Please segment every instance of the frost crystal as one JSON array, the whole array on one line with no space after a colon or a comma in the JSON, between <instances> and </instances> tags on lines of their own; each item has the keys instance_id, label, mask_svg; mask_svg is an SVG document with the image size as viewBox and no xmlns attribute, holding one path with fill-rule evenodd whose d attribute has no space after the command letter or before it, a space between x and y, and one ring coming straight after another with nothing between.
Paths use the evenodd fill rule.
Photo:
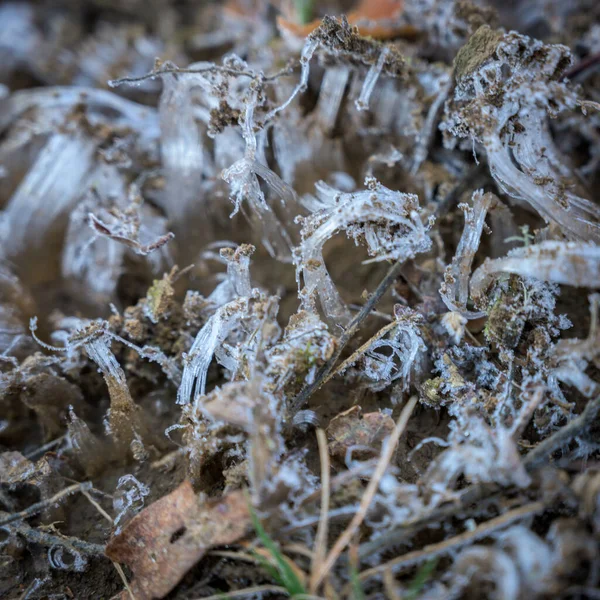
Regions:
<instances>
[{"instance_id":1,"label":"frost crystal","mask_svg":"<svg viewBox=\"0 0 600 600\"><path fill-rule=\"evenodd\" d=\"M430 248L431 242L427 234L427 227L422 223L417 195L391 191L371 177L364 182L368 189L354 193L346 193L335 190L323 182L317 184L316 197L306 197L303 202L313 214L303 220L302 241L295 255L298 281L301 275L308 294L317 293L327 319L334 324L345 325L350 319L350 314L331 279L324 262L322 253L325 243L337 232L344 231L357 242L365 243L373 261L392 260L407 260Z\"/></svg>"},{"instance_id":2,"label":"frost crystal","mask_svg":"<svg viewBox=\"0 0 600 600\"><path fill-rule=\"evenodd\" d=\"M480 190L473 194L473 207L464 206L465 216L465 223L462 236L451 264L445 270L443 283L440 292L442 299L450 311L457 313L466 318L477 318L483 316L483 313L472 313L466 309L469 298L469 281L473 259L478 248L487 212L495 199L492 194L485 194Z\"/></svg>"},{"instance_id":3,"label":"frost crystal","mask_svg":"<svg viewBox=\"0 0 600 600\"><path fill-rule=\"evenodd\" d=\"M384 47L376 63L370 67L366 77L359 97L356 101L356 106L357 110L367 110L369 105L369 101L372 93L383 68L387 55L389 52L389 48Z\"/></svg>"},{"instance_id":4,"label":"frost crystal","mask_svg":"<svg viewBox=\"0 0 600 600\"><path fill-rule=\"evenodd\" d=\"M485 149L491 173L503 191L515 198L529 202L545 220L556 223L574 238L586 241L600 241L600 212L594 204L571 190L568 181L573 174L561 161L548 126L548 117L576 107L577 99L567 84L561 81L565 68L572 62L568 48L560 45L547 45L537 40L513 32L503 35L483 25L454 59L457 82L453 98L447 103L445 121L441 128L459 137L466 137L481 144Z\"/></svg>"},{"instance_id":5,"label":"frost crystal","mask_svg":"<svg viewBox=\"0 0 600 600\"><path fill-rule=\"evenodd\" d=\"M198 333L190 350L184 358L184 366L182 380L177 395L177 404L184 404L192 403L196 406L200 399L205 395L206 381L209 366L216 351L230 333L240 322L248 308L249 298L239 298L219 308Z\"/></svg>"},{"instance_id":6,"label":"frost crystal","mask_svg":"<svg viewBox=\"0 0 600 600\"><path fill-rule=\"evenodd\" d=\"M139 512L144 506L145 497L149 495L150 489L138 480L130 473L119 478L117 485L117 490L114 495L113 504L113 508L117 514L114 520L115 530L114 535L118 534L125 522Z\"/></svg>"},{"instance_id":7,"label":"frost crystal","mask_svg":"<svg viewBox=\"0 0 600 600\"><path fill-rule=\"evenodd\" d=\"M542 280L575 286L590 287L600 287L600 249L597 245L571 242L551 241L546 241L538 244L512 250L505 258L488 259L476 270L471 279L471 292L474 299L480 299L496 274L501 272L518 274L524 277L531 277Z\"/></svg>"}]
</instances>

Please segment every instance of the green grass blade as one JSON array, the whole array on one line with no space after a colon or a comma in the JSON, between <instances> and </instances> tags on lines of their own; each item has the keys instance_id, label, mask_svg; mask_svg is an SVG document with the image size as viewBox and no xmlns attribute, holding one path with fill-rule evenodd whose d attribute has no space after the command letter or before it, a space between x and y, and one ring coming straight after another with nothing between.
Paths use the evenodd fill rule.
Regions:
<instances>
[{"instance_id":1,"label":"green grass blade","mask_svg":"<svg viewBox=\"0 0 600 600\"><path fill-rule=\"evenodd\" d=\"M250 506L250 512L253 525L258 537L263 545L269 552L275 563L275 567L261 557L269 566L263 564L275 581L287 589L291 596L298 594L305 594L306 590L300 580L284 558L277 545L264 529L254 510Z\"/></svg>"},{"instance_id":2,"label":"green grass blade","mask_svg":"<svg viewBox=\"0 0 600 600\"><path fill-rule=\"evenodd\" d=\"M421 566L417 572L405 595L406 600L415 600L421 592L433 573L438 563L438 558L432 558Z\"/></svg>"}]
</instances>

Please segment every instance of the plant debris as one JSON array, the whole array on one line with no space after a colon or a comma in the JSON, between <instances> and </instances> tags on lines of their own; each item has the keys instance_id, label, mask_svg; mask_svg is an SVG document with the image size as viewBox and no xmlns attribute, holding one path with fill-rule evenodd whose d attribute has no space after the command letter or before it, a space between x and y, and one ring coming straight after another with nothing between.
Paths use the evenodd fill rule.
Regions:
<instances>
[{"instance_id":1,"label":"plant debris","mask_svg":"<svg viewBox=\"0 0 600 600\"><path fill-rule=\"evenodd\" d=\"M174 491L153 503L131 519L120 533L110 539L106 547L106 555L113 560L127 565L135 576L130 585L130 591L124 590L120 596L125 600L131 591L136 598L142 600L163 597L171 591L195 563L213 546L232 544L244 536L247 532L251 523L247 500L242 491L233 492L219 500L203 505L196 496L190 483L187 479Z\"/></svg>"}]
</instances>

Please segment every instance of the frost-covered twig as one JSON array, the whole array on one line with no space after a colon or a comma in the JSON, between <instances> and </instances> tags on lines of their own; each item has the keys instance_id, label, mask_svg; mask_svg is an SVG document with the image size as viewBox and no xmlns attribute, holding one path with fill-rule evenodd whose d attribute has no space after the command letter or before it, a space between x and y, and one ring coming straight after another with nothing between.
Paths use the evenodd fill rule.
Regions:
<instances>
[{"instance_id":1,"label":"frost-covered twig","mask_svg":"<svg viewBox=\"0 0 600 600\"><path fill-rule=\"evenodd\" d=\"M138 77L124 77L117 79L108 81L109 87L118 87L124 84L132 84L136 85L148 80L152 80L166 74L183 74L202 75L212 73L224 74L234 76L241 76L253 79L260 78L265 81L273 81L283 76L290 74L292 67L287 66L269 75L265 75L252 70L246 70L233 66L209 64L203 67L195 68L183 68L171 65L173 63L165 63L165 66L160 65L150 72Z\"/></svg>"},{"instance_id":2,"label":"frost-covered twig","mask_svg":"<svg viewBox=\"0 0 600 600\"><path fill-rule=\"evenodd\" d=\"M90 212L89 217L90 225L95 232L99 235L107 237L112 240L122 244L132 249L138 254L145 256L162 247L175 237L173 233L170 232L160 237L156 240L148 244L142 244L136 239L126 234L122 233L118 230L114 230L111 226L103 222Z\"/></svg>"},{"instance_id":3,"label":"frost-covered twig","mask_svg":"<svg viewBox=\"0 0 600 600\"><path fill-rule=\"evenodd\" d=\"M322 368L318 372L313 382L302 389L302 390L290 405L289 413L292 417L305 404L315 391L321 387L325 379L333 369L343 350L358 330L362 323L369 315L381 298L387 291L399 276L405 261L397 261L389 270L376 289L370 296L360 311L351 321L338 341L335 352Z\"/></svg>"},{"instance_id":4,"label":"frost-covered twig","mask_svg":"<svg viewBox=\"0 0 600 600\"><path fill-rule=\"evenodd\" d=\"M587 403L585 408L581 414L562 427L557 431L537 445L524 459L523 463L528 470L532 470L549 460L552 454L565 446L588 429L598 417L600 413L600 395Z\"/></svg>"},{"instance_id":5,"label":"frost-covered twig","mask_svg":"<svg viewBox=\"0 0 600 600\"><path fill-rule=\"evenodd\" d=\"M536 515L545 509L545 504L541 502L532 502L478 525L473 531L468 531L443 541L426 546L422 549L408 553L364 571L359 574L359 580L364 581L374 576L379 575L387 569L399 570L412 567L437 556L448 554L459 548L490 535L498 530L510 525L516 521Z\"/></svg>"},{"instance_id":6,"label":"frost-covered twig","mask_svg":"<svg viewBox=\"0 0 600 600\"><path fill-rule=\"evenodd\" d=\"M482 299L488 286L497 273L505 272L571 286L596 288L600 286L600 245L549 240L541 243L511 250L506 257L495 259L487 258L481 266L474 272L470 283L472 296L476 301Z\"/></svg>"},{"instance_id":7,"label":"frost-covered twig","mask_svg":"<svg viewBox=\"0 0 600 600\"><path fill-rule=\"evenodd\" d=\"M56 504L65 497L76 492L84 492L92 488L92 482L84 482L82 483L75 484L66 488L49 498L33 504L19 512L10 514L4 517L0 517L0 527L11 523L15 521L26 519Z\"/></svg>"}]
</instances>

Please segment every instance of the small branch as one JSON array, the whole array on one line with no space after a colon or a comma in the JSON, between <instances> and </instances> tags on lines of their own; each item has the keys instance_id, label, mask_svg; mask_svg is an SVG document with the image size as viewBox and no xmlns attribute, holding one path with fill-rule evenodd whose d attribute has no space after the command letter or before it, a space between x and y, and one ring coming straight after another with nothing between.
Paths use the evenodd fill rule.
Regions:
<instances>
[{"instance_id":1,"label":"small branch","mask_svg":"<svg viewBox=\"0 0 600 600\"><path fill-rule=\"evenodd\" d=\"M10 514L4 518L0 518L0 526L6 525L16 521L25 519L36 514L58 502L63 498L75 492L82 491L86 491L92 488L92 482L85 482L67 487L50 498L33 504L22 511Z\"/></svg>"},{"instance_id":2,"label":"small branch","mask_svg":"<svg viewBox=\"0 0 600 600\"><path fill-rule=\"evenodd\" d=\"M104 556L105 546L84 541L78 538L66 536L60 536L44 532L32 527L25 523L17 523L19 524L9 526L29 542L41 545L45 547L50 547L56 545L73 548L88 555L95 556Z\"/></svg>"},{"instance_id":3,"label":"small branch","mask_svg":"<svg viewBox=\"0 0 600 600\"><path fill-rule=\"evenodd\" d=\"M108 81L108 85L113 88L125 84L138 84L148 80L152 80L164 74L200 74L217 73L235 76L247 77L253 79L260 79L264 81L272 81L278 78L292 73L296 65L288 65L271 75L267 76L259 72L249 71L213 64L208 66L196 69L172 67L153 70L146 74L138 77L125 77Z\"/></svg>"},{"instance_id":4,"label":"small branch","mask_svg":"<svg viewBox=\"0 0 600 600\"><path fill-rule=\"evenodd\" d=\"M104 223L97 217L93 213L89 213L89 222L90 226L96 234L122 244L130 248L139 255L146 256L156 250L160 249L175 237L174 233L169 232L161 236L151 243L145 245L134 239L113 232L108 225Z\"/></svg>"},{"instance_id":5,"label":"small branch","mask_svg":"<svg viewBox=\"0 0 600 600\"><path fill-rule=\"evenodd\" d=\"M374 292L369 298L360 311L350 323L345 331L340 338L335 352L327 362L318 372L313 383L304 387L292 402L290 408L290 413L292 417L305 404L315 391L321 387L332 371L344 348L357 331L365 319L371 312L385 293L391 286L399 275L404 263L403 261L397 261L389 270Z\"/></svg>"},{"instance_id":6,"label":"small branch","mask_svg":"<svg viewBox=\"0 0 600 600\"><path fill-rule=\"evenodd\" d=\"M387 440L374 473L366 489L357 512L345 531L341 534L319 570L318 574L311 583L316 587L321 583L361 525L373 501L381 479L388 467L400 438L417 403L417 396L413 396L409 400L401 413L394 430Z\"/></svg>"},{"instance_id":7,"label":"small branch","mask_svg":"<svg viewBox=\"0 0 600 600\"><path fill-rule=\"evenodd\" d=\"M385 563L359 573L359 579L363 581L373 576L378 575L391 568L395 570L409 568L437 556L445 554L469 544L477 540L488 536L495 531L511 524L516 521L532 516L542 511L546 506L541 502L534 502L513 510L481 524L474 531L468 531L438 543L430 544L419 550L405 554Z\"/></svg>"},{"instance_id":8,"label":"small branch","mask_svg":"<svg viewBox=\"0 0 600 600\"><path fill-rule=\"evenodd\" d=\"M460 516L466 513L469 518L485 512L495 503L499 502L500 496L496 486L484 486L477 484L465 490L464 496L460 498L458 505L452 504L433 510L428 514L421 517L404 523L361 545L358 552L359 558L365 559L374 554L392 546L397 546L423 529L435 523L437 525L450 518L459 518L463 520L467 518ZM475 508L470 509L471 505Z\"/></svg>"},{"instance_id":9,"label":"small branch","mask_svg":"<svg viewBox=\"0 0 600 600\"><path fill-rule=\"evenodd\" d=\"M544 440L528 453L523 462L527 470L531 470L547 461L553 453L561 448L578 436L596 420L600 413L600 396L588 402L583 412L577 417L572 420L566 425Z\"/></svg>"},{"instance_id":10,"label":"small branch","mask_svg":"<svg viewBox=\"0 0 600 600\"><path fill-rule=\"evenodd\" d=\"M398 326L398 322L393 321L382 328L371 338L366 342L349 357L345 360L334 370L332 370L322 383L326 383L332 378L346 369L360 359L362 355L366 353L373 344L384 336Z\"/></svg>"}]
</instances>

